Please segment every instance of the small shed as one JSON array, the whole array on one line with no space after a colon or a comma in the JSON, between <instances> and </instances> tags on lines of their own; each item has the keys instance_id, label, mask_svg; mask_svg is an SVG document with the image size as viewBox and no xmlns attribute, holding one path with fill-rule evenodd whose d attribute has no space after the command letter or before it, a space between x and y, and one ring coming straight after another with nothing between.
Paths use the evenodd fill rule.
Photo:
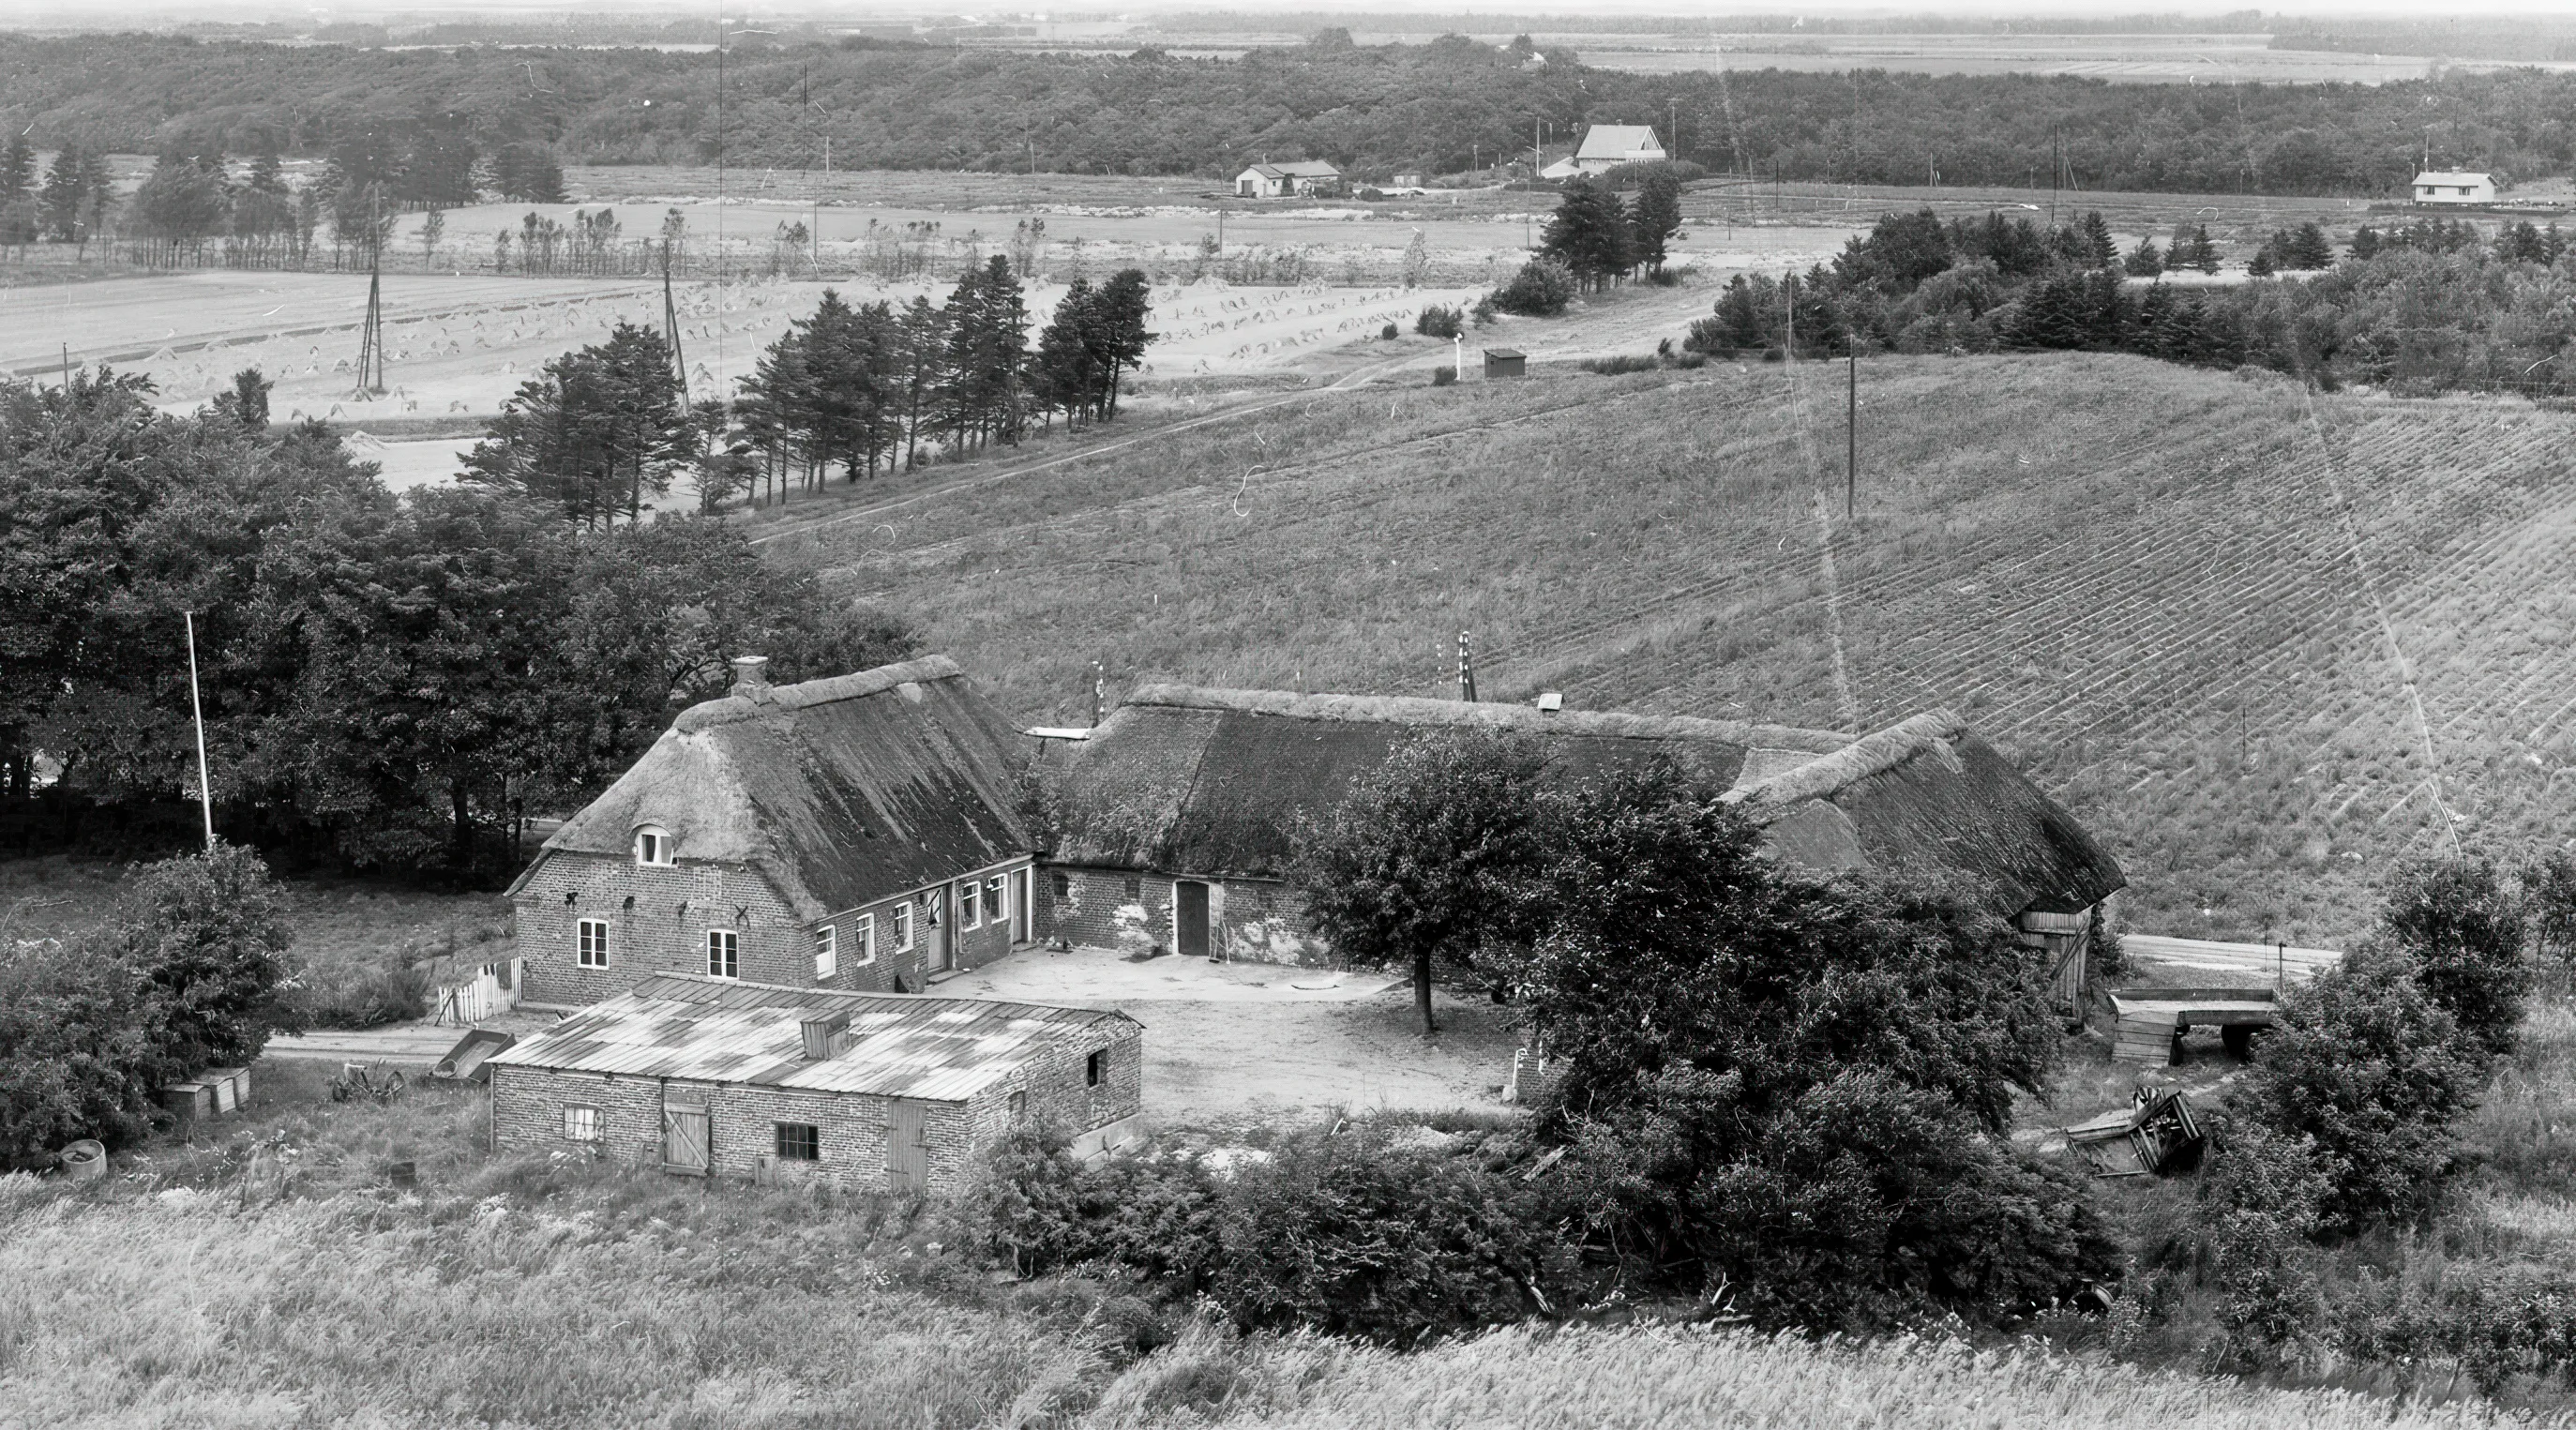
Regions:
<instances>
[{"instance_id":1,"label":"small shed","mask_svg":"<svg viewBox=\"0 0 2576 1430\"><path fill-rule=\"evenodd\" d=\"M1489 348L1483 350L1484 363L1483 374L1487 380L1506 378L1521 378L1526 376L1526 356L1520 351L1507 348Z\"/></svg>"},{"instance_id":2,"label":"small shed","mask_svg":"<svg viewBox=\"0 0 2576 1430\"><path fill-rule=\"evenodd\" d=\"M1088 1152L1126 1140L1139 1124L1142 1027L1122 1013L975 1000L855 993L659 974L489 1058L494 1148L581 1152L685 1175L830 1180L861 1189L930 1194L959 1186L973 1151L1021 1121L1037 1119L1075 1135L1076 1151Z\"/></svg>"}]
</instances>

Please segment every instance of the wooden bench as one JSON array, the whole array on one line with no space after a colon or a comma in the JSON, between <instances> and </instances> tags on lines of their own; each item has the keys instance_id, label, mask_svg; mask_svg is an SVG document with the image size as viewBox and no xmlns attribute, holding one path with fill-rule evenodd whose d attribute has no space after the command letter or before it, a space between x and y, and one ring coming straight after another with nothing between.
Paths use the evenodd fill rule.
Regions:
<instances>
[{"instance_id":1,"label":"wooden bench","mask_svg":"<svg viewBox=\"0 0 2576 1430\"><path fill-rule=\"evenodd\" d=\"M2219 1026L2228 1052L2240 1057L2246 1055L2254 1031L2277 1023L2278 999L2274 990L2257 988L2147 988L2111 990L2109 997L2118 1022L2113 1059L2163 1065L2171 1063L2174 1043L2193 1027Z\"/></svg>"}]
</instances>

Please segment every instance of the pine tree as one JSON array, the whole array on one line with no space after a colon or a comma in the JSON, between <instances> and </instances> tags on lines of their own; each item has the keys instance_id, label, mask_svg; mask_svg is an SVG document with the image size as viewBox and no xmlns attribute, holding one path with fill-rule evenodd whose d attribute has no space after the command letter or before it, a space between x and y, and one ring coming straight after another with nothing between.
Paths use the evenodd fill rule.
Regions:
<instances>
[{"instance_id":1,"label":"pine tree","mask_svg":"<svg viewBox=\"0 0 2576 1430\"><path fill-rule=\"evenodd\" d=\"M2100 211L2087 211L2079 221L2075 230L2081 241L2080 260L2084 266L2097 269L2109 268L2117 262L2119 257L2115 239Z\"/></svg>"},{"instance_id":2,"label":"pine tree","mask_svg":"<svg viewBox=\"0 0 2576 1430\"><path fill-rule=\"evenodd\" d=\"M2124 266L2127 273L2133 276L2156 277L2164 271L2165 264L2164 255L2159 251L2151 236L2140 239L2138 246L2126 260Z\"/></svg>"},{"instance_id":3,"label":"pine tree","mask_svg":"<svg viewBox=\"0 0 2576 1430\"><path fill-rule=\"evenodd\" d=\"M37 178L37 166L33 150L24 133L12 134L4 148L0 148L0 208L29 197Z\"/></svg>"},{"instance_id":4,"label":"pine tree","mask_svg":"<svg viewBox=\"0 0 2576 1430\"><path fill-rule=\"evenodd\" d=\"M55 242L71 242L81 235L83 168L78 147L68 142L55 154L39 197L45 229Z\"/></svg>"},{"instance_id":5,"label":"pine tree","mask_svg":"<svg viewBox=\"0 0 2576 1430\"><path fill-rule=\"evenodd\" d=\"M899 346L897 359L901 393L901 415L906 469L919 466L921 435L938 421L938 393L944 378L947 349L947 314L919 295L904 309L898 321Z\"/></svg>"},{"instance_id":6,"label":"pine tree","mask_svg":"<svg viewBox=\"0 0 2576 1430\"><path fill-rule=\"evenodd\" d=\"M2194 232L2191 264L2205 274L2214 275L2220 270L2221 262L2217 249L2209 234L2206 225L2196 225Z\"/></svg>"},{"instance_id":7,"label":"pine tree","mask_svg":"<svg viewBox=\"0 0 2576 1430\"><path fill-rule=\"evenodd\" d=\"M1599 289L1636 266L1637 257L1634 238L1627 214L1616 195L1585 176L1568 181L1560 205L1551 216L1541 237L1541 253L1562 261L1586 290Z\"/></svg>"},{"instance_id":8,"label":"pine tree","mask_svg":"<svg viewBox=\"0 0 2576 1430\"><path fill-rule=\"evenodd\" d=\"M1668 172L1658 172L1644 181L1629 213L1633 253L1649 273L1660 273L1666 261L1668 240L1682 229L1683 217L1679 201L1680 181Z\"/></svg>"}]
</instances>

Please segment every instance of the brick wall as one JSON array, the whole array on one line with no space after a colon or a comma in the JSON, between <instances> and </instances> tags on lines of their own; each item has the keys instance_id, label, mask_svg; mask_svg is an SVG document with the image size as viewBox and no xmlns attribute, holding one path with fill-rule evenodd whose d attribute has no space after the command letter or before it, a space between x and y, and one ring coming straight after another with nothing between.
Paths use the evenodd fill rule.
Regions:
<instances>
[{"instance_id":1,"label":"brick wall","mask_svg":"<svg viewBox=\"0 0 2576 1430\"><path fill-rule=\"evenodd\" d=\"M979 1142L1000 1135L1011 1124L1010 1093L1027 1092L1024 1116L1048 1123L1069 1134L1078 1134L1136 1114L1142 1110L1142 1029L1130 1021L1103 1026L1101 1041L1054 1046L972 1099L972 1136ZM1106 1053L1101 1084L1095 1087L1087 1082L1088 1056L1095 1048Z\"/></svg>"},{"instance_id":2,"label":"brick wall","mask_svg":"<svg viewBox=\"0 0 2576 1430\"><path fill-rule=\"evenodd\" d=\"M1042 936L1081 945L1137 953L1174 947L1174 877L1156 873L1092 867L1052 866L1040 870ZM1210 879L1209 883L1213 949L1226 959L1308 966L1329 966L1334 962L1328 945L1312 933L1304 920L1296 891L1282 880Z\"/></svg>"},{"instance_id":3,"label":"brick wall","mask_svg":"<svg viewBox=\"0 0 2576 1430\"><path fill-rule=\"evenodd\" d=\"M738 976L744 981L868 991L923 990L936 935L916 903L911 949L896 949L893 910L915 894L897 896L821 921L840 929L837 973L819 984L814 972L814 926L805 924L764 878L744 867L684 860L672 867L641 866L631 858L553 851L514 900L514 925L526 979L526 1001L579 1007L627 990L648 973L669 971L705 974L707 930L731 926L738 933ZM1001 957L1013 948L1011 921L986 918L977 929L954 928L957 967L973 968ZM605 919L610 925L610 962L606 968L582 968L577 961L578 920ZM877 955L872 963L859 964L854 940L857 914L873 914ZM976 882L1008 875L1006 870L979 871Z\"/></svg>"},{"instance_id":4,"label":"brick wall","mask_svg":"<svg viewBox=\"0 0 2576 1430\"><path fill-rule=\"evenodd\" d=\"M889 1098L738 1084L672 1083L704 1096L708 1112L712 1171L721 1176L759 1175L765 1160L776 1178L823 1177L860 1189L882 1189L886 1180ZM1100 1041L1052 1047L967 1102L924 1102L930 1193L956 1191L977 1147L1011 1125L1010 1093L1027 1091L1026 1114L1078 1133L1133 1115L1142 1108L1141 1031L1131 1022L1104 1027ZM491 1069L495 1150L566 1151L654 1169L661 1165L664 1079L504 1066ZM818 1130L819 1162L777 1161L775 1127L780 1122L812 1124ZM602 1113L598 1143L573 1143L562 1137L565 1106L592 1106ZM1095 1048L1106 1052L1099 1086L1087 1084L1087 1059Z\"/></svg>"},{"instance_id":5,"label":"brick wall","mask_svg":"<svg viewBox=\"0 0 2576 1430\"><path fill-rule=\"evenodd\" d=\"M887 1170L888 1099L879 1096L677 1081L673 1084L705 1096L713 1173L724 1176L755 1177L767 1160L773 1175L786 1178L823 1177L860 1189L883 1189ZM493 1124L496 1150L584 1152L628 1165L652 1168L661 1166L663 1079L506 1066L492 1069ZM957 1189L977 1140L976 1120L965 1103L925 1102L930 1192L945 1193ZM816 1126L821 1157L816 1163L777 1161L776 1125L782 1121ZM569 1142L562 1136L565 1106L594 1106L602 1112L602 1137L597 1144Z\"/></svg>"},{"instance_id":6,"label":"brick wall","mask_svg":"<svg viewBox=\"0 0 2576 1430\"><path fill-rule=\"evenodd\" d=\"M684 860L672 867L640 866L631 858L552 851L513 901L518 946L526 979L525 1001L578 1007L614 995L652 972L707 973L707 936L709 929L731 927L738 933L738 976L744 980L803 986L813 982L810 935L783 899L758 875L740 867ZM577 962L577 920L602 919L610 924L610 964L605 968L581 968Z\"/></svg>"}]
</instances>

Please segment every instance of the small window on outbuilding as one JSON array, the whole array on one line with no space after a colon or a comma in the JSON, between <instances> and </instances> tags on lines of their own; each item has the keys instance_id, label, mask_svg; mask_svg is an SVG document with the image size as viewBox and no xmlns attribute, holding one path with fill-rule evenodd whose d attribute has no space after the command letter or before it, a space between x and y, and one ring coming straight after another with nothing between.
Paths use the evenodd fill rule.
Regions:
<instances>
[{"instance_id":1,"label":"small window on outbuilding","mask_svg":"<svg viewBox=\"0 0 2576 1430\"><path fill-rule=\"evenodd\" d=\"M667 831L657 826L646 825L638 828L635 834L635 852L638 865L667 867L674 863L672 841Z\"/></svg>"},{"instance_id":2,"label":"small window on outbuilding","mask_svg":"<svg viewBox=\"0 0 2576 1430\"><path fill-rule=\"evenodd\" d=\"M1098 1087L1103 1079L1105 1068L1105 1050L1095 1050L1088 1055L1086 1073L1086 1086Z\"/></svg>"},{"instance_id":3,"label":"small window on outbuilding","mask_svg":"<svg viewBox=\"0 0 2576 1430\"><path fill-rule=\"evenodd\" d=\"M869 966L875 959L874 934L875 915L871 914L861 914L851 921L853 962L854 966Z\"/></svg>"},{"instance_id":4,"label":"small window on outbuilding","mask_svg":"<svg viewBox=\"0 0 2576 1430\"><path fill-rule=\"evenodd\" d=\"M738 979L738 932L730 929L708 930L708 961L707 972L710 977L725 979Z\"/></svg>"},{"instance_id":5,"label":"small window on outbuilding","mask_svg":"<svg viewBox=\"0 0 2576 1430\"><path fill-rule=\"evenodd\" d=\"M1124 882L1124 896L1128 902L1140 902L1142 891L1141 878L1136 876L1128 876Z\"/></svg>"},{"instance_id":6,"label":"small window on outbuilding","mask_svg":"<svg viewBox=\"0 0 2576 1430\"><path fill-rule=\"evenodd\" d=\"M601 1140L601 1121L599 1109L591 1106L566 1105L562 1110L563 1138L568 1141L581 1142L597 1142Z\"/></svg>"},{"instance_id":7,"label":"small window on outbuilding","mask_svg":"<svg viewBox=\"0 0 2576 1430\"><path fill-rule=\"evenodd\" d=\"M981 884L969 879L959 886L959 925L961 929L971 930L982 926Z\"/></svg>"},{"instance_id":8,"label":"small window on outbuilding","mask_svg":"<svg viewBox=\"0 0 2576 1430\"><path fill-rule=\"evenodd\" d=\"M1069 875L1060 871L1051 873L1051 885L1054 896L1059 899L1069 898L1071 888Z\"/></svg>"},{"instance_id":9,"label":"small window on outbuilding","mask_svg":"<svg viewBox=\"0 0 2576 1430\"><path fill-rule=\"evenodd\" d=\"M818 1126L811 1124L781 1122L774 1125L776 1154L782 1161L820 1161Z\"/></svg>"},{"instance_id":10,"label":"small window on outbuilding","mask_svg":"<svg viewBox=\"0 0 2576 1430\"><path fill-rule=\"evenodd\" d=\"M837 974L837 926L826 925L816 929L814 953L814 975L817 980L829 979Z\"/></svg>"},{"instance_id":11,"label":"small window on outbuilding","mask_svg":"<svg viewBox=\"0 0 2576 1430\"><path fill-rule=\"evenodd\" d=\"M895 948L897 952L909 952L913 946L913 911L910 901L897 904L893 912Z\"/></svg>"}]
</instances>

